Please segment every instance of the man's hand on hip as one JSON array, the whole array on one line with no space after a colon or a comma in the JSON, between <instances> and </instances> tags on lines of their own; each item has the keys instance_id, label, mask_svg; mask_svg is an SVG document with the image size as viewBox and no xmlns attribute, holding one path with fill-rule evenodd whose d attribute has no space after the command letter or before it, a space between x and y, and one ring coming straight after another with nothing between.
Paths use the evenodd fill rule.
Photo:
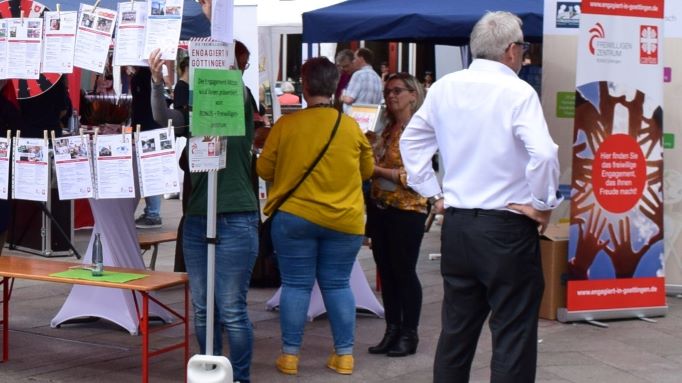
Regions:
<instances>
[{"instance_id":1,"label":"man's hand on hip","mask_svg":"<svg viewBox=\"0 0 682 383\"><path fill-rule=\"evenodd\" d=\"M538 210L533 207L529 204L517 204L513 203L507 205L507 208L517 211L525 215L538 223L539 227L539 231L542 235L544 233L548 225L552 210Z\"/></svg>"}]
</instances>

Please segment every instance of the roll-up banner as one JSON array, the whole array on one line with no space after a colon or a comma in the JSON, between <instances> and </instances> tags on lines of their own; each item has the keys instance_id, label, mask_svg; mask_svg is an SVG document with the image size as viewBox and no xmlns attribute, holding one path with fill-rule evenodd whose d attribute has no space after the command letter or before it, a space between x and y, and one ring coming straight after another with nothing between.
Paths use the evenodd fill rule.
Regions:
<instances>
[{"instance_id":1,"label":"roll-up banner","mask_svg":"<svg viewBox=\"0 0 682 383\"><path fill-rule=\"evenodd\" d=\"M575 112L572 148L572 165L569 252L569 280L567 284L567 308L559 310L559 320L564 321L659 316L667 312L663 266L663 57L662 53L664 0L583 0L581 4L576 75Z\"/></svg>"}]
</instances>

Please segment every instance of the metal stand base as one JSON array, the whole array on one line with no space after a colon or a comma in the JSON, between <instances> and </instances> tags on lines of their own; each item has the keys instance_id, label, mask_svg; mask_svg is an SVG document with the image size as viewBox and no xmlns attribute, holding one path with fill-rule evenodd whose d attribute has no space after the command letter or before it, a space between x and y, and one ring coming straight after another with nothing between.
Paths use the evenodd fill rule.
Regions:
<instances>
[{"instance_id":1,"label":"metal stand base","mask_svg":"<svg viewBox=\"0 0 682 383\"><path fill-rule=\"evenodd\" d=\"M56 251L50 250L45 250L35 249L30 247L13 245L14 246L9 246L10 249L38 255L45 257L68 257L75 256L75 253L71 250Z\"/></svg>"},{"instance_id":2,"label":"metal stand base","mask_svg":"<svg viewBox=\"0 0 682 383\"><path fill-rule=\"evenodd\" d=\"M666 291L666 295L671 296L676 296L682 294L682 285L680 285L666 284L665 287Z\"/></svg>"},{"instance_id":3,"label":"metal stand base","mask_svg":"<svg viewBox=\"0 0 682 383\"><path fill-rule=\"evenodd\" d=\"M569 311L565 308L559 308L557 311L557 320L563 323L579 321L584 321L592 323L600 327L606 327L598 320L621 319L639 319L646 320L652 317L665 316L668 311L668 306L661 306L659 307L652 307L604 310L584 311Z\"/></svg>"}]
</instances>

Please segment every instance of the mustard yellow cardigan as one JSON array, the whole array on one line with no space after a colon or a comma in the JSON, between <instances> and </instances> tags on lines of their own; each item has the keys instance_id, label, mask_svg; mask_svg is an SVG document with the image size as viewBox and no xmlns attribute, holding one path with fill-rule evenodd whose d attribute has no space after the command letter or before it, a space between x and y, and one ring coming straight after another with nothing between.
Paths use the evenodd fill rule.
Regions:
<instances>
[{"instance_id":1,"label":"mustard yellow cardigan","mask_svg":"<svg viewBox=\"0 0 682 383\"><path fill-rule=\"evenodd\" d=\"M353 119L343 114L336 135L326 153L309 176L296 191L279 209L297 216L326 228L345 233L362 235L364 231L364 206L362 190L362 181L371 177L374 166L373 154L369 142ZM264 213L271 216L275 203L298 182L328 141L338 114L335 109L327 107L314 107L281 117L272 127L257 163L257 172L260 177L272 183Z\"/></svg>"}]
</instances>

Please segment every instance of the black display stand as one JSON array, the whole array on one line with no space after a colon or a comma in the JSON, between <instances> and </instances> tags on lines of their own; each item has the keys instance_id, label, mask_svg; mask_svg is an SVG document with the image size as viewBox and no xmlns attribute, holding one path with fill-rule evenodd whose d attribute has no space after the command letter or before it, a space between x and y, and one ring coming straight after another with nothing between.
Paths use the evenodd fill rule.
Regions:
<instances>
[{"instance_id":1,"label":"black display stand","mask_svg":"<svg viewBox=\"0 0 682 383\"><path fill-rule=\"evenodd\" d=\"M8 231L7 241L9 248L27 252L47 257L59 257L74 256L80 260L80 255L72 244L73 238L73 204L71 200L61 201L58 197L58 192L57 188L50 188L51 194L46 203L34 201L16 200L11 200L11 219Z\"/></svg>"}]
</instances>

